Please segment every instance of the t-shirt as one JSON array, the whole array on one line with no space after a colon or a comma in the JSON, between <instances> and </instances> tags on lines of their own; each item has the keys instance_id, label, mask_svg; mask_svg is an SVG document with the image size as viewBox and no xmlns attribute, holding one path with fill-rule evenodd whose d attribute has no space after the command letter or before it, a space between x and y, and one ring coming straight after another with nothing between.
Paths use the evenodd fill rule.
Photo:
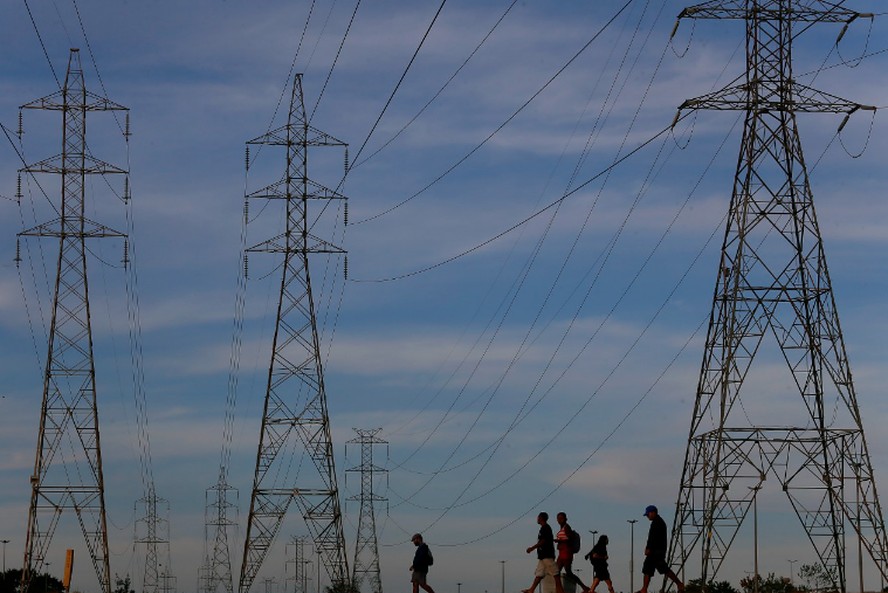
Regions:
<instances>
[{"instance_id":1,"label":"t-shirt","mask_svg":"<svg viewBox=\"0 0 888 593\"><path fill-rule=\"evenodd\" d=\"M551 527L547 524L542 524L538 534L538 541L539 545L536 550L538 559L555 558L555 550L553 540L553 533Z\"/></svg>"},{"instance_id":2,"label":"t-shirt","mask_svg":"<svg viewBox=\"0 0 888 593\"><path fill-rule=\"evenodd\" d=\"M422 573L428 573L429 565L430 551L426 543L422 543L417 547L412 565L414 571Z\"/></svg>"},{"instance_id":3,"label":"t-shirt","mask_svg":"<svg viewBox=\"0 0 888 593\"><path fill-rule=\"evenodd\" d=\"M570 558L573 554L570 548L569 535L571 532L571 527L566 522L560 529L555 538L555 540L558 552L559 558L564 559Z\"/></svg>"},{"instance_id":4,"label":"t-shirt","mask_svg":"<svg viewBox=\"0 0 888 593\"><path fill-rule=\"evenodd\" d=\"M665 556L668 548L667 533L667 527L664 520L659 515L655 515L651 522L646 546L652 556Z\"/></svg>"}]
</instances>

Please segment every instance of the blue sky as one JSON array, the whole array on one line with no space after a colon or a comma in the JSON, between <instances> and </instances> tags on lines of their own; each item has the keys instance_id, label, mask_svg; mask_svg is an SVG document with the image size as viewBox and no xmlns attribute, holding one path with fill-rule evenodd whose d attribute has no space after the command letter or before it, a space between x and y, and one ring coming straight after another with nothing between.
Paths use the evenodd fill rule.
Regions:
<instances>
[{"instance_id":1,"label":"blue sky","mask_svg":"<svg viewBox=\"0 0 888 593\"><path fill-rule=\"evenodd\" d=\"M609 534L616 589L628 592L629 519L637 519L635 543L647 533L642 508L655 502L672 521L741 125L737 113L698 113L602 175L610 164L667 128L683 100L720 88L743 71L743 25L736 22L683 22L672 44L668 37L684 2L622 2L448 1L377 128L368 136L440 3L395 1L361 4L328 83L324 85L355 4L319 0L306 27L310 2L213 0L77 1L46 2L12 3L4 12L0 69L0 123L15 130L19 105L55 91L72 47L80 47L89 89L131 108L132 132L128 155L112 120L90 120L90 145L101 158L131 167L135 254L152 459L157 493L170 501L172 567L180 591L194 590L203 553L205 490L215 483L220 455L238 274L244 188L284 162L268 150L245 181L244 142L283 122L291 63L300 72L313 125L348 143L355 166L341 190L350 197L350 225L338 239L350 253L348 283L321 259L318 276L332 269L320 292L328 398L343 499L356 493L360 481L343 471L360 463L352 428L383 428L390 473L378 488L390 502L377 510L383 585L391 590L409 586L410 533L422 531L437 557L430 580L439 592L499 590L503 559L508 590L529 585L534 563L523 551L535 539L535 512L566 510L575 529ZM857 113L836 140L840 116L805 115L800 124L839 310L877 478L886 476L886 328L886 123L880 111ZM13 265L16 232L49 218L46 202L27 181L21 209L13 200L19 159L5 142L0 161L0 383L1 396L0 529L10 566L21 559L40 400L48 303L44 265L53 259L54 245L23 242L23 267ZM139 556L133 553L133 503L141 496L124 289L120 242L105 240L89 262L113 572L141 578ZM249 500L274 308L276 263L272 255L251 257L229 481L239 489L242 520ZM860 103L885 106L885 23L855 22L836 51L837 25L810 30L796 47L796 74L804 82ZM764 488L759 502L761 571L788 574L790 559L803 564L815 559L781 494ZM59 152L57 117L28 112L22 149L29 163ZM735 582L752 568L752 527L742 530L724 577ZM309 163L316 180L335 187L342 156L327 152ZM444 265L436 265L486 242L591 179L569 198L506 235ZM263 241L277 223L274 211L256 212L246 243ZM286 577L281 549L259 574L278 593ZM96 215L113 228L126 225L120 203L97 202ZM495 31L422 114L400 132L458 69L504 14ZM95 590L85 561L75 570L75 588ZM358 505L348 502L346 534L353 547ZM306 533L295 518L285 526L285 538ZM233 565L238 569L242 530L233 537ZM848 4L861 12L879 9L873 2ZM763 380L783 370L772 364L761 369ZM62 565L62 530L52 563ZM51 197L55 180L43 178Z\"/></svg>"}]
</instances>

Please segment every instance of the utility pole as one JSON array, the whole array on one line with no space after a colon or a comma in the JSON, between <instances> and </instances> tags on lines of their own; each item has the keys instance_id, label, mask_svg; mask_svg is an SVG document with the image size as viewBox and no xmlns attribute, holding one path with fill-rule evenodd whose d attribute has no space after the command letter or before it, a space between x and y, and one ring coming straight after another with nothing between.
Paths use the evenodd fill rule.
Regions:
<instances>
[{"instance_id":1,"label":"utility pole","mask_svg":"<svg viewBox=\"0 0 888 593\"><path fill-rule=\"evenodd\" d=\"M358 436L346 444L359 444L361 448L361 462L359 466L348 469L347 472L360 472L361 482L360 495L348 498L361 502L356 541L352 580L356 591L362 591L363 582L369 583L369 593L382 593L382 588L374 510L375 503L388 500L374 493L374 474L387 474L387 470L373 463L373 446L388 443L377 436L382 429L355 429Z\"/></svg>"},{"instance_id":2,"label":"utility pole","mask_svg":"<svg viewBox=\"0 0 888 593\"><path fill-rule=\"evenodd\" d=\"M630 524L630 591L635 591L634 584L634 558L635 554L634 541L634 525L639 521L636 519L631 519L626 521Z\"/></svg>"},{"instance_id":3,"label":"utility pole","mask_svg":"<svg viewBox=\"0 0 888 593\"><path fill-rule=\"evenodd\" d=\"M303 517L334 588L348 585L350 576L346 554L325 387L319 334L309 264L309 257L317 254L336 255L345 253L342 249L317 236L322 218L329 224L327 205L336 202L344 203L345 197L310 180L308 173L308 148L325 146L346 147L343 142L309 125L305 112L301 73L294 77L287 124L250 141L248 145L280 146L286 149L286 166L283 178L245 196L245 217L251 200L258 199L281 203L285 210L284 232L245 250L282 255L280 288L264 404L238 593L248 593L292 502ZM291 469L291 461L305 458L297 477ZM318 200L326 204L312 210Z\"/></svg>"},{"instance_id":4,"label":"utility pole","mask_svg":"<svg viewBox=\"0 0 888 593\"><path fill-rule=\"evenodd\" d=\"M21 588L22 592L29 592L32 578L47 565L46 556L60 515L68 510L76 514L102 593L110 593L111 588L102 461L96 392L96 378L88 285L86 238L126 237L122 234L86 218L86 181L90 175L121 175L124 181L123 197L128 200L127 171L94 158L86 148L87 113L102 111L127 111L125 107L87 91L78 49L71 49L63 89L53 94L23 105L21 110L53 110L62 114L62 153L21 169L19 174L58 174L61 180L61 201L56 219L19 233L19 237L52 237L58 239L59 245L39 426L35 464L30 480L31 491Z\"/></svg>"},{"instance_id":5,"label":"utility pole","mask_svg":"<svg viewBox=\"0 0 888 593\"><path fill-rule=\"evenodd\" d=\"M856 395L839 322L796 119L796 113L850 114L867 107L800 84L793 75L792 53L796 37L818 23L849 24L857 19L873 17L843 8L841 2L797 0L715 0L684 9L678 19L735 19L746 23L746 73L736 85L685 102L679 110L735 110L746 114L690 431L670 547L670 561L706 582L715 579L755 498L748 488L772 476L786 495L822 565L834 578L835 591L846 592L845 525L850 524L858 531L878 570L885 576L888 545ZM779 399L785 409L777 416L771 403ZM859 501L848 495L852 484L859 486ZM777 377L772 363L782 366L786 374ZM767 376L756 374L763 359Z\"/></svg>"}]
</instances>

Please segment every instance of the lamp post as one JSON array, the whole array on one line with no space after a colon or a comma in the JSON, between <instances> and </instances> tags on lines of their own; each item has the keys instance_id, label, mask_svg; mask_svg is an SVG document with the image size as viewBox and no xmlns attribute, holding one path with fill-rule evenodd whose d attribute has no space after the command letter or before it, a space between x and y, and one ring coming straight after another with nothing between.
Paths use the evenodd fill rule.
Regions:
<instances>
[{"instance_id":1,"label":"lamp post","mask_svg":"<svg viewBox=\"0 0 888 593\"><path fill-rule=\"evenodd\" d=\"M504 560L500 560L501 568L501 593L505 593L505 565L506 561Z\"/></svg>"},{"instance_id":2,"label":"lamp post","mask_svg":"<svg viewBox=\"0 0 888 593\"><path fill-rule=\"evenodd\" d=\"M460 582L457 583L458 591L457 593L461 593L461 582Z\"/></svg>"},{"instance_id":3,"label":"lamp post","mask_svg":"<svg viewBox=\"0 0 888 593\"><path fill-rule=\"evenodd\" d=\"M6 545L12 540L6 539L1 539L0 543L2 543L2 564L4 575L6 571Z\"/></svg>"},{"instance_id":4,"label":"lamp post","mask_svg":"<svg viewBox=\"0 0 888 593\"><path fill-rule=\"evenodd\" d=\"M755 486L749 488L753 493L753 497L754 531L754 593L759 593L759 577L758 554L758 542L757 519L757 496L758 492L761 488L762 484L760 483Z\"/></svg>"},{"instance_id":5,"label":"lamp post","mask_svg":"<svg viewBox=\"0 0 888 593\"><path fill-rule=\"evenodd\" d=\"M635 591L634 584L634 525L637 521L637 519L631 519L626 521L630 524L630 591Z\"/></svg>"},{"instance_id":6,"label":"lamp post","mask_svg":"<svg viewBox=\"0 0 888 593\"><path fill-rule=\"evenodd\" d=\"M790 575L791 585L794 585L794 579L793 564L799 561L797 560L788 560L788 562L790 566Z\"/></svg>"}]
</instances>

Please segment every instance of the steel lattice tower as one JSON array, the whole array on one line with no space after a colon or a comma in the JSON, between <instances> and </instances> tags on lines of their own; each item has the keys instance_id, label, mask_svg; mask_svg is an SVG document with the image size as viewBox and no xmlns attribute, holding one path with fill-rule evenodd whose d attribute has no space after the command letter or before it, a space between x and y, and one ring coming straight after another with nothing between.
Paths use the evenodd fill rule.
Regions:
<instances>
[{"instance_id":1,"label":"steel lattice tower","mask_svg":"<svg viewBox=\"0 0 888 593\"><path fill-rule=\"evenodd\" d=\"M152 484L145 496L136 502L133 515L138 517L139 509L143 509L144 514L135 522L135 543L144 545L146 550L142 588L143 593L158 593L160 586L160 579L158 547L162 547L163 557L163 565L169 568L170 564L169 517L169 504L167 500L157 496ZM162 518L158 512L159 505L164 511Z\"/></svg>"},{"instance_id":2,"label":"steel lattice tower","mask_svg":"<svg viewBox=\"0 0 888 593\"><path fill-rule=\"evenodd\" d=\"M829 276L796 121L796 113L851 113L866 107L802 85L792 77L792 48L798 33L818 23L848 23L864 15L841 8L841 3L804 0L723 0L703 3L683 11L679 18L744 20L746 25L747 70L744 82L684 103L681 108L745 111L745 122L677 506L670 556L691 578L714 579L761 487L784 491L825 569L835 577L836 590L845 592L845 526L856 532L883 575L886 570L886 539L881 510ZM771 354L778 367L756 365Z\"/></svg>"},{"instance_id":3,"label":"steel lattice tower","mask_svg":"<svg viewBox=\"0 0 888 593\"><path fill-rule=\"evenodd\" d=\"M286 210L285 231L246 250L250 252L274 253L283 255L281 285L267 386L239 587L240 593L248 592L278 532L288 507L294 502L304 518L316 548L334 586L348 584L349 577L325 388L314 298L309 270L309 256L313 254L343 254L342 249L311 233L326 208L309 211L314 201L345 200L344 196L310 180L308 176L308 148L324 146L347 146L343 142L310 126L305 114L301 73L294 77L287 125L250 141L247 145L270 145L286 147L286 170L283 179L247 195L247 199L281 200ZM295 466L301 465L298 476L293 476L290 467L295 458ZM306 463L300 463L299 456L305 456Z\"/></svg>"},{"instance_id":4,"label":"steel lattice tower","mask_svg":"<svg viewBox=\"0 0 888 593\"><path fill-rule=\"evenodd\" d=\"M41 571L54 533L63 512L73 510L80 526L102 591L107 593L111 590L103 480L87 270L86 239L125 236L85 217L85 183L88 175L127 174L124 170L96 159L86 152L87 112L121 110L127 108L86 91L78 50L71 49L63 88L57 92L27 104L21 108L61 111L63 120L62 150L60 154L23 168L20 172L57 174L61 176L61 205L58 218L23 232L19 236L54 237L60 239L35 464L31 480L31 493L21 590L28 592L33 575Z\"/></svg>"},{"instance_id":5,"label":"steel lattice tower","mask_svg":"<svg viewBox=\"0 0 888 593\"><path fill-rule=\"evenodd\" d=\"M220 478L217 484L207 490L206 497L206 529L205 540L209 543L211 530L213 534L212 551L208 551L199 588L200 593L214 593L218 590L219 584L223 585L227 593L233 593L233 580L228 539L229 528L237 524L235 520L230 518L231 513L236 515L237 506L229 500L231 493L237 500L237 490L226 483L224 475L220 473Z\"/></svg>"},{"instance_id":6,"label":"steel lattice tower","mask_svg":"<svg viewBox=\"0 0 888 593\"><path fill-rule=\"evenodd\" d=\"M376 436L382 429L355 429L358 436L347 443L350 444L359 444L361 448L361 464L346 471L351 472L360 472L361 480L360 494L347 499L360 501L360 512L357 532L352 583L358 592L363 591L362 585L366 582L370 584L369 593L382 593L382 585L380 571L374 504L388 499L374 494L374 474L387 473L387 469L373 464L373 445L387 444L387 441L381 439Z\"/></svg>"}]
</instances>

